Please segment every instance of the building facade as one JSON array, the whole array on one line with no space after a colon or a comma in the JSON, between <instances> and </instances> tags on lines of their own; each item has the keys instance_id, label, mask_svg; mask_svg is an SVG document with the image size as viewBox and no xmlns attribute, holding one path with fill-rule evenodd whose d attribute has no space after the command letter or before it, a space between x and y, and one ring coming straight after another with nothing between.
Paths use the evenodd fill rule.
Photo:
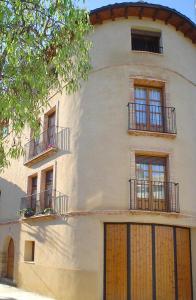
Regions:
<instances>
[{"instance_id":1,"label":"building facade","mask_svg":"<svg viewBox=\"0 0 196 300\"><path fill-rule=\"evenodd\" d=\"M64 94L55 96L40 119L41 133L39 138L31 140L32 132L28 127L24 132L22 141L25 146L25 156L11 163L1 176L0 183L0 277L12 279L20 287L59 299L70 300L156 300L189 300L196 299L196 186L195 181L196 125L196 26L183 15L167 7L139 2L118 4L103 7L91 12L91 23L95 26L91 37L93 44L91 55L93 68L88 80L77 94L70 96ZM21 216L16 214L20 210Z\"/></svg>"}]
</instances>

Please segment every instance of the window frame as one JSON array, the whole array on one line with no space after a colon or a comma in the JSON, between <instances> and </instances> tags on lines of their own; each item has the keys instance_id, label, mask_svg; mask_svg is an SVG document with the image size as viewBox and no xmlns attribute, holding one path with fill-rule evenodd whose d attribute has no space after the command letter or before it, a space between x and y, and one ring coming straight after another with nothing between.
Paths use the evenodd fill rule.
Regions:
<instances>
[{"instance_id":1,"label":"window frame","mask_svg":"<svg viewBox=\"0 0 196 300\"><path fill-rule=\"evenodd\" d=\"M132 28L131 31L131 50L134 51L140 51L149 53L162 54L163 54L162 36L162 32L160 31L156 31L148 29L144 30L145 29L140 29ZM140 48L136 46L134 41L134 37L139 39L140 36L141 38L141 39L145 45L145 47L142 47ZM150 40L151 38L153 43L153 39L157 39L157 45L154 45L154 49L158 49L158 51L152 51L152 49L150 49L149 42ZM142 39L143 36L143 41ZM147 41L148 39L149 41ZM149 50L148 48L149 46ZM155 41L154 42L155 44Z\"/></svg>"},{"instance_id":2,"label":"window frame","mask_svg":"<svg viewBox=\"0 0 196 300\"><path fill-rule=\"evenodd\" d=\"M158 132L164 132L164 131L166 124L164 109L165 105L165 99L163 95L164 94L163 87L159 87L147 85L139 84L134 84L134 93L135 113L135 123L136 129L148 131L156 131L158 130L153 130L159 128ZM136 101L140 99L139 98L137 99L135 95L135 92L137 88L142 88L146 90L146 100L145 98L143 99L146 103L142 105L145 109L145 111L140 109L141 110L136 110ZM152 89L161 91L160 92L160 105L155 106L157 105L150 104L151 100L149 94L150 94L150 90L154 90ZM146 115L145 116L146 122L137 122L137 112L141 113ZM156 123L153 126L153 122L151 120L151 115L158 116L159 114L159 120L161 120L160 125ZM160 113L156 111L156 107L160 107L161 111ZM151 111L151 107L155 107L155 112ZM156 99L152 101L156 102ZM142 127L143 124L143 129Z\"/></svg>"},{"instance_id":3,"label":"window frame","mask_svg":"<svg viewBox=\"0 0 196 300\"><path fill-rule=\"evenodd\" d=\"M158 209L154 209L158 202L158 207L162 211L166 210L169 202L169 194L167 184L169 180L168 163L168 156L143 155L137 154L135 156L135 163L136 185L136 196L137 206L140 209L145 209L153 211ZM164 165L164 181L154 181L152 175L153 171L152 169L152 165ZM148 179L143 179L143 180L138 178L138 171L137 164L148 164ZM161 186L161 190L163 189L163 193L164 197L158 197L161 195L162 191L156 194L156 188ZM141 197L137 196L141 193ZM158 196L153 195L159 195Z\"/></svg>"},{"instance_id":4,"label":"window frame","mask_svg":"<svg viewBox=\"0 0 196 300\"><path fill-rule=\"evenodd\" d=\"M24 249L24 262L31 263L35 263L35 241L31 240L25 240Z\"/></svg>"}]
</instances>

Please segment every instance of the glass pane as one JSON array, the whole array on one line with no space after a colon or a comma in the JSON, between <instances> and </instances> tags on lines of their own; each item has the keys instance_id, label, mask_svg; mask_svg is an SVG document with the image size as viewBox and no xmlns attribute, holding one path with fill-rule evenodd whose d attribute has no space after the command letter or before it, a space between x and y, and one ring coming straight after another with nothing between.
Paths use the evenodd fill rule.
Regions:
<instances>
[{"instance_id":1,"label":"glass pane","mask_svg":"<svg viewBox=\"0 0 196 300\"><path fill-rule=\"evenodd\" d=\"M149 99L152 100L156 101L160 103L161 97L161 93L159 89L150 89L149 92Z\"/></svg>"},{"instance_id":2,"label":"glass pane","mask_svg":"<svg viewBox=\"0 0 196 300\"><path fill-rule=\"evenodd\" d=\"M164 200L165 198L165 192L164 183L160 182L157 182L153 184L152 187L152 192L153 198L154 200L159 199Z\"/></svg>"},{"instance_id":3,"label":"glass pane","mask_svg":"<svg viewBox=\"0 0 196 300\"><path fill-rule=\"evenodd\" d=\"M147 164L136 164L137 179L140 180L148 180L149 178L149 165Z\"/></svg>"},{"instance_id":4,"label":"glass pane","mask_svg":"<svg viewBox=\"0 0 196 300\"><path fill-rule=\"evenodd\" d=\"M158 113L161 113L162 110L161 103L157 101L150 101L151 109L151 111Z\"/></svg>"},{"instance_id":5,"label":"glass pane","mask_svg":"<svg viewBox=\"0 0 196 300\"><path fill-rule=\"evenodd\" d=\"M137 181L137 198L144 199L148 199L149 197L149 183L145 181Z\"/></svg>"},{"instance_id":6,"label":"glass pane","mask_svg":"<svg viewBox=\"0 0 196 300\"><path fill-rule=\"evenodd\" d=\"M150 123L155 126L162 126L162 107L160 106L160 102L156 101L150 101L151 104L150 109Z\"/></svg>"},{"instance_id":7,"label":"glass pane","mask_svg":"<svg viewBox=\"0 0 196 300\"><path fill-rule=\"evenodd\" d=\"M135 106L137 110L146 110L146 101L143 99L136 99L135 102L136 103Z\"/></svg>"},{"instance_id":8,"label":"glass pane","mask_svg":"<svg viewBox=\"0 0 196 300\"><path fill-rule=\"evenodd\" d=\"M152 181L162 181L162 183L165 179L165 166L161 165L152 165Z\"/></svg>"},{"instance_id":9,"label":"glass pane","mask_svg":"<svg viewBox=\"0 0 196 300\"><path fill-rule=\"evenodd\" d=\"M165 168L165 166L163 165L157 164L153 164L152 167L152 171L159 172L164 172Z\"/></svg>"},{"instance_id":10,"label":"glass pane","mask_svg":"<svg viewBox=\"0 0 196 300\"><path fill-rule=\"evenodd\" d=\"M144 124L144 126L147 122L146 106L145 102L147 101L138 99L134 102L136 102L135 109L135 113L136 123L139 124Z\"/></svg>"},{"instance_id":11,"label":"glass pane","mask_svg":"<svg viewBox=\"0 0 196 300\"><path fill-rule=\"evenodd\" d=\"M150 116L150 121L151 125L156 126L162 126L162 118L160 114L155 114L151 113Z\"/></svg>"},{"instance_id":12,"label":"glass pane","mask_svg":"<svg viewBox=\"0 0 196 300\"><path fill-rule=\"evenodd\" d=\"M146 99L147 97L147 93L145 88L140 87L136 87L135 90L135 98L138 99Z\"/></svg>"},{"instance_id":13,"label":"glass pane","mask_svg":"<svg viewBox=\"0 0 196 300\"><path fill-rule=\"evenodd\" d=\"M147 117L146 112L138 111L136 111L136 122L137 124L141 124L146 125L147 121Z\"/></svg>"}]
</instances>

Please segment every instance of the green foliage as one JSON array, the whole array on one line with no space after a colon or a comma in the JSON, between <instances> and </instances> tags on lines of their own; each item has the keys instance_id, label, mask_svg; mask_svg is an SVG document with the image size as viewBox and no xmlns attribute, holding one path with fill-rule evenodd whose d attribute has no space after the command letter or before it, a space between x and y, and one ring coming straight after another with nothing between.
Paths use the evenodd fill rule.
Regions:
<instances>
[{"instance_id":1,"label":"green foliage","mask_svg":"<svg viewBox=\"0 0 196 300\"><path fill-rule=\"evenodd\" d=\"M38 121L40 114L48 103L48 96L50 90L62 91L63 87L67 93L74 93L80 86L81 80L86 80L90 69L89 56L90 43L86 37L91 29L88 13L84 10L78 8L76 3L72 0L0 0L0 98L0 120L9 120L11 131L10 136L14 139L9 147L5 144L6 138L0 133L0 169L9 164L10 158L17 158L23 151L21 146L19 137L26 124L37 131L38 125Z\"/></svg>"},{"instance_id":2,"label":"green foliage","mask_svg":"<svg viewBox=\"0 0 196 300\"><path fill-rule=\"evenodd\" d=\"M29 208L24 208L26 209L22 209L18 211L17 210L17 214L22 217L30 217L34 215L35 215L35 211L33 209Z\"/></svg>"}]
</instances>

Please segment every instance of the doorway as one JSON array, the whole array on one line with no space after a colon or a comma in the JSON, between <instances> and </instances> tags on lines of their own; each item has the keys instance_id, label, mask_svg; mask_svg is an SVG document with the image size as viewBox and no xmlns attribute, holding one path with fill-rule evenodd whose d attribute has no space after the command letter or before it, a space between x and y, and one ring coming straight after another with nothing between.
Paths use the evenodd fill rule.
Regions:
<instances>
[{"instance_id":1,"label":"doorway","mask_svg":"<svg viewBox=\"0 0 196 300\"><path fill-rule=\"evenodd\" d=\"M7 275L6 277L12 280L13 280L14 274L14 243L12 238L11 238L8 245L7 254Z\"/></svg>"}]
</instances>

